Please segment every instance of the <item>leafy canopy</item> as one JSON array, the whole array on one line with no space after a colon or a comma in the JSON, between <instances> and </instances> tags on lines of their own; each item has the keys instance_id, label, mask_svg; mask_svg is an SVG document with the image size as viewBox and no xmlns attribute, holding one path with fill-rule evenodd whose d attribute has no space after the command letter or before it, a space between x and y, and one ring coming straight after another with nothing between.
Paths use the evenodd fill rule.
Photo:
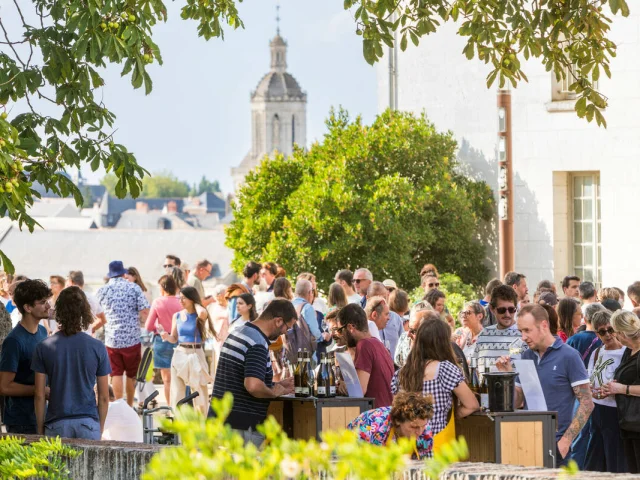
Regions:
<instances>
[{"instance_id":1,"label":"leafy canopy","mask_svg":"<svg viewBox=\"0 0 640 480\"><path fill-rule=\"evenodd\" d=\"M458 274L466 283L479 284L485 281L484 248L475 238L479 222L492 218L493 198L490 188L483 182L477 182L458 173L455 158L456 143L451 133L439 133L426 118L407 113L385 111L369 126L363 125L359 117L352 122L345 111L333 112L327 122L328 131L322 144L314 144L309 151L297 150L287 159L280 156L262 163L256 170L248 175L234 206L234 219L227 229L227 245L235 251L234 266L238 271L249 260L275 260L290 272L311 271L317 275L319 284L326 289L338 269L368 266L376 278L393 278L402 285L415 285L420 268L426 263L435 262L441 270Z\"/></svg>"},{"instance_id":2,"label":"leafy canopy","mask_svg":"<svg viewBox=\"0 0 640 480\"><path fill-rule=\"evenodd\" d=\"M398 32L400 47L404 52L410 40L417 47L421 37L436 32L443 22L455 22L460 36L468 39L462 53L469 59L476 57L492 67L487 77L487 87L491 86L497 78L501 89L508 81L514 88L521 80L528 81L521 61L538 58L549 72L553 71L558 79L570 76L570 90L577 94L576 111L579 116L606 126L602 112L607 106L607 99L593 87L603 73L611 78L610 61L616 54L617 45L609 38L612 15L630 16L627 0L409 0L402 2L395 0L344 0L344 8L353 8L358 34L363 36L363 49L365 58L371 65L382 58L384 45L394 46L394 32Z\"/></svg>"},{"instance_id":3,"label":"leafy canopy","mask_svg":"<svg viewBox=\"0 0 640 480\"><path fill-rule=\"evenodd\" d=\"M120 65L122 75L129 77L134 88L143 88L148 95L154 86L146 67L151 63L163 64L160 49L152 40L153 27L168 19L163 0L28 0L21 2L15 0L4 4L0 22L0 213L33 230L36 223L27 211L39 194L32 188L34 181L64 198L72 194L79 206L83 204L83 193L61 172L70 167L90 166L95 172L100 166L117 177L113 190L119 197L139 195L143 187L142 179L148 172L138 165L135 155L115 140L112 128L116 117L102 101L102 89L105 83L100 71L114 64ZM487 79L488 86L498 79L501 87L508 81L514 85L527 78L521 68L521 59L540 58L548 70L562 77L565 67L576 65L570 74L575 77L570 88L578 94L576 109L579 116L605 124L602 112L608 101L592 87L602 72L610 77L609 61L616 53L616 46L609 38L611 18L606 14L629 16L627 0L410 0L400 3L395 0L344 0L344 8L353 10L357 33L363 36L363 54L370 64L382 58L384 45L394 45L393 31L398 31L400 47L404 50L410 40L417 45L422 36L435 32L442 22L457 21L459 34L469 39L463 53L469 58L477 57L494 67ZM196 21L198 35L208 39L223 36L223 27L244 28L235 0L182 0L181 18ZM14 271L10 262L0 250L0 259L6 271Z\"/></svg>"}]
</instances>

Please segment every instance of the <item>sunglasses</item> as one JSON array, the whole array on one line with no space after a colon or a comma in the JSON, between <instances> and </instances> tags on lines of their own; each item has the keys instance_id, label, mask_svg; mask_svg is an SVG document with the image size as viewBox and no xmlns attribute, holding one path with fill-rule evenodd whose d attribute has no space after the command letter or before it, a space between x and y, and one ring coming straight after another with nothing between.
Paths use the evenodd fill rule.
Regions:
<instances>
[{"instance_id":1,"label":"sunglasses","mask_svg":"<svg viewBox=\"0 0 640 480\"><path fill-rule=\"evenodd\" d=\"M426 285L430 288L439 287L440 285L440 283L438 282L434 283L430 283Z\"/></svg>"},{"instance_id":2,"label":"sunglasses","mask_svg":"<svg viewBox=\"0 0 640 480\"><path fill-rule=\"evenodd\" d=\"M511 314L514 314L517 310L517 308L512 306L508 307L500 307L496 308L496 312L501 315L505 314L507 311Z\"/></svg>"},{"instance_id":3,"label":"sunglasses","mask_svg":"<svg viewBox=\"0 0 640 480\"><path fill-rule=\"evenodd\" d=\"M612 327L608 327L610 328L606 328L600 329L597 331L598 335L603 336L603 337L608 334L611 335L615 334L616 333Z\"/></svg>"},{"instance_id":4,"label":"sunglasses","mask_svg":"<svg viewBox=\"0 0 640 480\"><path fill-rule=\"evenodd\" d=\"M175 267L174 266L174 265L169 264L165 264L164 266L163 264L163 268Z\"/></svg>"},{"instance_id":5,"label":"sunglasses","mask_svg":"<svg viewBox=\"0 0 640 480\"><path fill-rule=\"evenodd\" d=\"M330 331L332 334L341 332L342 330L346 328L346 325L343 325L345 326L335 328L331 328Z\"/></svg>"},{"instance_id":6,"label":"sunglasses","mask_svg":"<svg viewBox=\"0 0 640 480\"><path fill-rule=\"evenodd\" d=\"M407 333L411 336L415 336L417 332L417 329L411 328L409 328Z\"/></svg>"},{"instance_id":7,"label":"sunglasses","mask_svg":"<svg viewBox=\"0 0 640 480\"><path fill-rule=\"evenodd\" d=\"M354 283L359 283L364 281L368 281L365 279L356 279L355 278Z\"/></svg>"}]
</instances>

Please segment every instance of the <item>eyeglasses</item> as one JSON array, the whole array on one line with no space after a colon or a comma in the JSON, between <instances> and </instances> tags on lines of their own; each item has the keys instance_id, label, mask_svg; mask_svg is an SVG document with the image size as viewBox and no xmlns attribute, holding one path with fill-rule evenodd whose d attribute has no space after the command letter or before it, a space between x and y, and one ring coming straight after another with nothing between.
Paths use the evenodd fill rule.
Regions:
<instances>
[{"instance_id":1,"label":"eyeglasses","mask_svg":"<svg viewBox=\"0 0 640 480\"><path fill-rule=\"evenodd\" d=\"M603 337L608 334L611 335L615 334L616 333L612 327L607 328L599 329L597 332L597 334Z\"/></svg>"},{"instance_id":2,"label":"eyeglasses","mask_svg":"<svg viewBox=\"0 0 640 480\"><path fill-rule=\"evenodd\" d=\"M462 317L464 317L474 314L474 312L470 311L463 311L459 313Z\"/></svg>"},{"instance_id":3,"label":"eyeglasses","mask_svg":"<svg viewBox=\"0 0 640 480\"><path fill-rule=\"evenodd\" d=\"M501 315L505 314L507 311L511 314L514 314L517 310L517 308L512 306L508 307L500 307L496 308L496 312Z\"/></svg>"},{"instance_id":4,"label":"eyeglasses","mask_svg":"<svg viewBox=\"0 0 640 480\"><path fill-rule=\"evenodd\" d=\"M339 333L344 329L346 328L346 325L345 325L341 327L335 327L330 329L330 333L334 334L335 333Z\"/></svg>"},{"instance_id":5,"label":"eyeglasses","mask_svg":"<svg viewBox=\"0 0 640 480\"><path fill-rule=\"evenodd\" d=\"M438 282L434 283L430 283L426 285L430 288L432 288L436 287L436 288L440 286L440 283Z\"/></svg>"}]
</instances>

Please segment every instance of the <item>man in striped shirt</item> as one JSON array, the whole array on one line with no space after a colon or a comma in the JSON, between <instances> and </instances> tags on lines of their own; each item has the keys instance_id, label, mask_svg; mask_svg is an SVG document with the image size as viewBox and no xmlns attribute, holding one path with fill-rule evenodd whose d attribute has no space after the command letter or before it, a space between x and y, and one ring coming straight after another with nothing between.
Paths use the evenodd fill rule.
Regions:
<instances>
[{"instance_id":1,"label":"man in striped shirt","mask_svg":"<svg viewBox=\"0 0 640 480\"><path fill-rule=\"evenodd\" d=\"M214 384L213 398L222 398L226 391L232 392L234 399L233 406L226 423L243 436L245 442L251 442L260 447L264 438L255 428L266 419L270 399L294 392L293 378L289 378L277 383L273 383L273 372L268 350L270 342L274 341L292 327L297 318L296 310L290 301L283 299L273 299L255 321L247 323L229 335L222 346ZM209 415L214 414L210 408Z\"/></svg>"}]
</instances>

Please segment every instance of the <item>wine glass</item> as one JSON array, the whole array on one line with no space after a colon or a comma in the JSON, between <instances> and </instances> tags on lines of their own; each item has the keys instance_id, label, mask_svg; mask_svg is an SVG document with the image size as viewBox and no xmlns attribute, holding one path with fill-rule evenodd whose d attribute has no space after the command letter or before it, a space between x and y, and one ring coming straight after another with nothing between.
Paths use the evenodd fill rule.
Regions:
<instances>
[{"instance_id":1,"label":"wine glass","mask_svg":"<svg viewBox=\"0 0 640 480\"><path fill-rule=\"evenodd\" d=\"M522 353L528 349L525 342L522 341L522 339L515 339L509 346L509 355L512 360L517 360L521 359Z\"/></svg>"}]
</instances>

